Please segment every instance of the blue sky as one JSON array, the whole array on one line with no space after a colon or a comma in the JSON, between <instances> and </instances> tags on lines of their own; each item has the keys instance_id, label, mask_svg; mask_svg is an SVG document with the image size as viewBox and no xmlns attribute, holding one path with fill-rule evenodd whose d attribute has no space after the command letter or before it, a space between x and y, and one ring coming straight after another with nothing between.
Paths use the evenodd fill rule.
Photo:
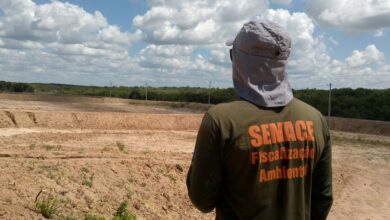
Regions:
<instances>
[{"instance_id":1,"label":"blue sky","mask_svg":"<svg viewBox=\"0 0 390 220\"><path fill-rule=\"evenodd\" d=\"M332 0L328 1L312 0L249 0L240 2L231 0L150 0L146 1L138 0L79 0L59 1L37 0L1 0L0 5L0 80L26 82L60 83L88 85L117 85L130 86L148 84L154 86L195 86L208 87L208 81L213 81L213 85L219 87L232 87L231 65L225 41L235 36L243 24L251 19L265 19L272 20L287 28L292 38L292 53L289 59L288 70L289 80L293 88L322 88L330 82L337 87L390 88L390 45L389 41L390 13L390 0Z\"/></svg>"}]
</instances>

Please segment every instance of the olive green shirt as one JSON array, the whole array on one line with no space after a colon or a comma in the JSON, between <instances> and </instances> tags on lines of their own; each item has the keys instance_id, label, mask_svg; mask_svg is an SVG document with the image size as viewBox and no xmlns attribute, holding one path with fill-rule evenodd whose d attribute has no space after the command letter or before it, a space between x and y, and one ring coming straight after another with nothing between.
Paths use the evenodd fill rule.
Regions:
<instances>
[{"instance_id":1,"label":"olive green shirt","mask_svg":"<svg viewBox=\"0 0 390 220\"><path fill-rule=\"evenodd\" d=\"M316 109L297 99L293 99L286 107L264 108L243 100L217 105L213 107L205 114L199 130L192 162L187 177L188 194L193 204L203 212L209 212L216 208L216 219L260 219L317 220L326 219L332 203L332 180L330 135L325 119Z\"/></svg>"}]
</instances>

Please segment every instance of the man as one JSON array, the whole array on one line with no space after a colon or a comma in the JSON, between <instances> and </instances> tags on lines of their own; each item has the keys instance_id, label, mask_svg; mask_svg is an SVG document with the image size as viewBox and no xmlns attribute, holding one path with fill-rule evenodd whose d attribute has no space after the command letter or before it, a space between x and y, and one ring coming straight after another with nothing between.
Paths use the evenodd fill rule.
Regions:
<instances>
[{"instance_id":1,"label":"man","mask_svg":"<svg viewBox=\"0 0 390 220\"><path fill-rule=\"evenodd\" d=\"M295 220L310 219L317 220L326 219L332 203L331 147L329 130L324 118L316 109L293 97L292 91L287 79L286 66L291 47L290 38L286 30L273 22L265 21L252 21L245 24L232 43L231 57L233 65L233 78L234 86L241 100L214 106L205 115L199 130L192 162L187 178L188 194L193 204L203 212L209 212L216 208L216 219L282 219Z\"/></svg>"}]
</instances>

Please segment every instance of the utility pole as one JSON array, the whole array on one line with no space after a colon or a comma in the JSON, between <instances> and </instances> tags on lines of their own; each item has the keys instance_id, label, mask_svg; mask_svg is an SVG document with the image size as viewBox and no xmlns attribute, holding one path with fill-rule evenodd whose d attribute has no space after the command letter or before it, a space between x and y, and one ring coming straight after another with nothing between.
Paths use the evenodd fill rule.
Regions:
<instances>
[{"instance_id":1,"label":"utility pole","mask_svg":"<svg viewBox=\"0 0 390 220\"><path fill-rule=\"evenodd\" d=\"M331 117L330 119L331 115L331 97L332 85L330 82L329 87L329 93L328 108L328 124L330 130L331 127Z\"/></svg>"},{"instance_id":2,"label":"utility pole","mask_svg":"<svg viewBox=\"0 0 390 220\"><path fill-rule=\"evenodd\" d=\"M210 104L211 98L211 83L213 82L209 81L209 85L208 94L208 104Z\"/></svg>"},{"instance_id":3,"label":"utility pole","mask_svg":"<svg viewBox=\"0 0 390 220\"><path fill-rule=\"evenodd\" d=\"M110 82L110 98L112 94L112 82Z\"/></svg>"},{"instance_id":4,"label":"utility pole","mask_svg":"<svg viewBox=\"0 0 390 220\"><path fill-rule=\"evenodd\" d=\"M148 98L148 85L146 82L145 87L145 99L147 102Z\"/></svg>"}]
</instances>

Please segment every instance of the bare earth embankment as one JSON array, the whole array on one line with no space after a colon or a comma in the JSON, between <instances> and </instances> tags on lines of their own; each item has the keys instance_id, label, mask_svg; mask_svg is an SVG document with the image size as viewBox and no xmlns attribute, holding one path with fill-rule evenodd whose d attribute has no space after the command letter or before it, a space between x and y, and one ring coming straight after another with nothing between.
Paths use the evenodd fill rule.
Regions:
<instances>
[{"instance_id":1,"label":"bare earth embankment","mask_svg":"<svg viewBox=\"0 0 390 220\"><path fill-rule=\"evenodd\" d=\"M96 100L84 98L79 100L71 99L60 102L36 97L6 97L0 98L0 219L45 219L37 211L35 204L53 196L58 202L58 210L55 219L82 219L88 214L103 216L110 220L121 202L127 201L129 205L128 209L140 219L213 219L214 213L205 215L193 208L187 196L185 179L192 155L196 133L202 114L184 114L168 107L154 106L128 105L126 101L114 99ZM334 132L333 158L334 162L334 188L335 200L329 219L390 219L390 181L390 137Z\"/></svg>"}]
</instances>

